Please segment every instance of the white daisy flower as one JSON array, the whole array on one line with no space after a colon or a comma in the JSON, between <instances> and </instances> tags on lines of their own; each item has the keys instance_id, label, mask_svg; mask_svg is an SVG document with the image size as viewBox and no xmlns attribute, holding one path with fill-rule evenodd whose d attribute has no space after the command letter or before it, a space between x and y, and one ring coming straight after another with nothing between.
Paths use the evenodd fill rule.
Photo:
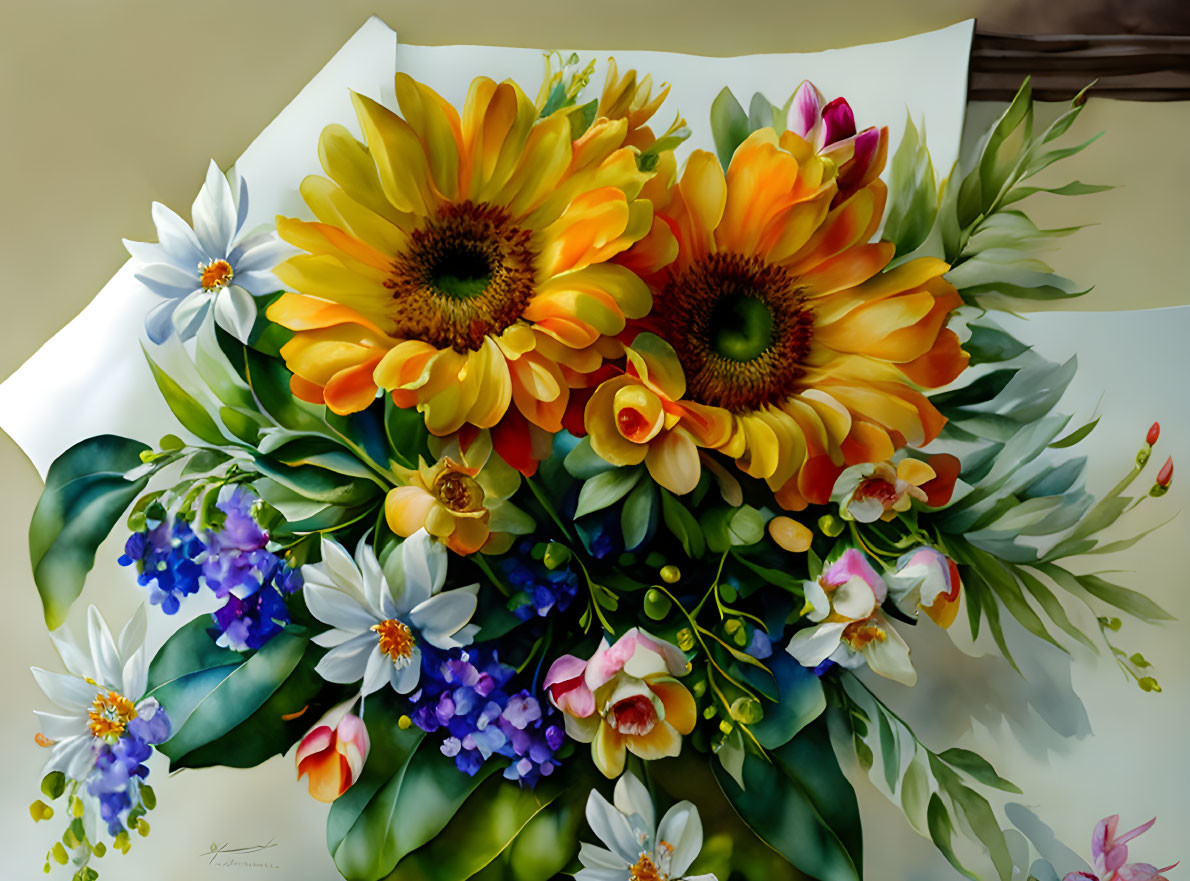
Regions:
<instances>
[{"instance_id":1,"label":"white daisy flower","mask_svg":"<svg viewBox=\"0 0 1190 881\"><path fill-rule=\"evenodd\" d=\"M143 606L133 615L116 641L96 607L90 606L88 613L88 645L82 648L65 629L49 634L70 674L55 673L39 668L32 668L33 675L46 696L66 713L35 712L41 727L40 742L51 747L43 773L59 771L69 778L80 781L93 769L98 745L116 741L136 719L138 725L151 724L162 708L154 698L143 698L147 686L148 658L144 645L146 618Z\"/></svg>"},{"instance_id":2,"label":"white daisy flower","mask_svg":"<svg viewBox=\"0 0 1190 881\"><path fill-rule=\"evenodd\" d=\"M282 288L271 269L294 251L271 230L240 238L249 208L246 183L241 179L237 200L226 177L212 160L204 183L192 207L193 230L179 215L160 203L153 203L152 212L159 243L123 242L137 264L136 279L165 300L150 311L145 322L147 336L156 344L162 344L174 331L183 340L193 337L210 310L218 324L242 342L246 342L258 314L253 296L274 293Z\"/></svg>"},{"instance_id":3,"label":"white daisy flower","mask_svg":"<svg viewBox=\"0 0 1190 881\"><path fill-rule=\"evenodd\" d=\"M382 569L366 536L357 547L354 559L337 543L323 537L321 563L303 566L303 593L310 613L333 628L313 638L315 645L331 648L315 668L326 681L346 684L363 680L362 695L370 694L389 684L400 694L408 694L418 687L421 668L421 641L444 650L469 644L479 627L468 623L476 610L478 584L441 592L446 577L447 559L446 549L422 529L403 542L388 558Z\"/></svg>"},{"instance_id":4,"label":"white daisy flower","mask_svg":"<svg viewBox=\"0 0 1190 881\"><path fill-rule=\"evenodd\" d=\"M614 805L609 803L595 790L590 793L586 808L587 823L607 848L584 843L580 846L579 859L583 867L576 875L576 881L711 881L717 881L713 873L690 876L684 874L700 853L703 841L702 824L696 807L689 801L678 802L668 811L657 826L654 806L647 790L630 771L620 777L614 789Z\"/></svg>"}]
</instances>

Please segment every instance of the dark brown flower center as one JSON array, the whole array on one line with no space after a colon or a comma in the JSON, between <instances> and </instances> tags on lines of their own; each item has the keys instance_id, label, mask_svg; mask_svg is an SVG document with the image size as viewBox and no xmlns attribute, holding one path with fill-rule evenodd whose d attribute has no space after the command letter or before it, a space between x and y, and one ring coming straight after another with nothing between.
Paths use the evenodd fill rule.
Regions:
<instances>
[{"instance_id":1,"label":"dark brown flower center","mask_svg":"<svg viewBox=\"0 0 1190 881\"><path fill-rule=\"evenodd\" d=\"M659 317L665 327L664 335L674 347L687 378L688 397L736 412L748 412L782 400L794 393L796 381L803 375L813 329L813 314L804 299L794 277L785 268L751 257L723 253L708 255L668 281L660 301Z\"/></svg>"},{"instance_id":2,"label":"dark brown flower center","mask_svg":"<svg viewBox=\"0 0 1190 881\"><path fill-rule=\"evenodd\" d=\"M394 258L391 275L384 285L392 291L391 315L396 325L394 335L402 338L423 340L441 348L452 348L460 352L479 350L487 336L498 334L519 319L534 293L536 255L530 246L531 233L515 226L499 207L466 202L444 206L411 234L408 249Z\"/></svg>"}]
</instances>

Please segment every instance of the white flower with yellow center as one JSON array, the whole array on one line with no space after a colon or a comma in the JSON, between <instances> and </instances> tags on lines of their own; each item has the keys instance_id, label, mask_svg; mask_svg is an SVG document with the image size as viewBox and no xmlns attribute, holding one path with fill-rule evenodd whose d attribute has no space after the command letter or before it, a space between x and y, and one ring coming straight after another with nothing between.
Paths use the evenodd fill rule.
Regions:
<instances>
[{"instance_id":1,"label":"white flower with yellow center","mask_svg":"<svg viewBox=\"0 0 1190 881\"><path fill-rule=\"evenodd\" d=\"M362 695L373 693L388 684L401 695L415 690L420 678L422 641L443 650L469 644L479 626L468 624L476 609L478 584L442 592L447 566L447 551L423 530L417 532L390 553L382 567L366 537L359 543L353 559L337 542L322 538L322 562L302 567L305 600L311 615L333 628L314 637L313 643L330 649L315 669L328 682L348 684L362 680Z\"/></svg>"},{"instance_id":2,"label":"white flower with yellow center","mask_svg":"<svg viewBox=\"0 0 1190 881\"><path fill-rule=\"evenodd\" d=\"M583 867L576 875L576 881L716 881L714 874L684 875L701 851L703 840L702 824L696 807L688 800L674 804L657 825L654 806L646 787L630 772L620 776L614 790L612 805L594 789L587 798L586 815L590 827L606 847L582 843L578 855Z\"/></svg>"},{"instance_id":3,"label":"white flower with yellow center","mask_svg":"<svg viewBox=\"0 0 1190 881\"><path fill-rule=\"evenodd\" d=\"M241 236L248 212L247 186L241 178L237 199L226 177L212 160L203 185L192 207L193 228L166 206L154 202L152 212L159 243L123 242L136 263L136 279L165 301L150 310L145 323L148 338L160 345L174 332L183 340L193 337L210 311L219 325L242 342L247 342L258 312L253 297L276 292L282 288L271 269L295 251L270 230L246 236Z\"/></svg>"},{"instance_id":4,"label":"white flower with yellow center","mask_svg":"<svg viewBox=\"0 0 1190 881\"><path fill-rule=\"evenodd\" d=\"M33 675L46 696L66 713L35 712L41 730L36 742L51 749L43 772L59 771L75 781L85 778L94 765L97 749L101 743L113 743L123 735L133 720L151 721L161 709L155 698L143 698L147 683L148 659L144 645L146 618L143 606L138 610L115 640L97 609L93 606L88 609L88 640L86 646L80 646L69 632L64 629L49 634L70 673L56 673L32 667Z\"/></svg>"}]
</instances>

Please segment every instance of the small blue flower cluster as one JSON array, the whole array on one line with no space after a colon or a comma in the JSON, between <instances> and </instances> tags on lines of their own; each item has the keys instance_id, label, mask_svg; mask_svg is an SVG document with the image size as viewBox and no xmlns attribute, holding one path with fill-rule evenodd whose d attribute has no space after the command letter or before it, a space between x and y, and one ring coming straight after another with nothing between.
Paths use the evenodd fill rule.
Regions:
<instances>
[{"instance_id":1,"label":"small blue flower cluster","mask_svg":"<svg viewBox=\"0 0 1190 881\"><path fill-rule=\"evenodd\" d=\"M290 621L284 597L302 587L301 573L267 548L269 537L251 514L258 499L246 488L237 486L224 492L217 505L224 517L218 530L205 530L202 538L195 534L186 520L166 514L147 523L144 531L131 534L119 562L123 566L137 565L138 583L151 589L150 600L168 614L176 614L184 597L196 593L203 581L226 604L211 616L221 633L218 643L238 651L259 649Z\"/></svg>"},{"instance_id":2,"label":"small blue flower cluster","mask_svg":"<svg viewBox=\"0 0 1190 881\"><path fill-rule=\"evenodd\" d=\"M531 557L532 545L528 542L522 542L518 549L519 554L506 556L502 561L502 567L510 585L519 591L510 600L510 608L522 622L535 617L545 617L554 612L563 612L570 606L577 594L579 586L578 576L568 564L551 570Z\"/></svg>"},{"instance_id":3,"label":"small blue flower cluster","mask_svg":"<svg viewBox=\"0 0 1190 881\"><path fill-rule=\"evenodd\" d=\"M473 776L492 755L512 760L504 772L505 778L533 787L540 777L552 774L557 764L554 754L564 743L563 727L553 721L557 713L548 703L544 706L527 690L509 694L505 689L515 673L514 669L499 662L494 651L472 646L431 657L430 651L423 654L423 685L412 697L416 708L411 715L414 724L428 733L443 732L445 736L440 747L443 754L453 758L460 771Z\"/></svg>"},{"instance_id":4,"label":"small blue flower cluster","mask_svg":"<svg viewBox=\"0 0 1190 881\"><path fill-rule=\"evenodd\" d=\"M165 709L153 703L150 709L140 707L141 712L129 722L123 734L113 742L103 741L96 747L94 768L86 778L87 791L98 799L100 807L100 816L108 825L109 834L116 836L124 829L130 812L140 804L140 783L149 775L149 768L144 764L152 754L152 745L164 742L171 735L171 724Z\"/></svg>"}]
</instances>

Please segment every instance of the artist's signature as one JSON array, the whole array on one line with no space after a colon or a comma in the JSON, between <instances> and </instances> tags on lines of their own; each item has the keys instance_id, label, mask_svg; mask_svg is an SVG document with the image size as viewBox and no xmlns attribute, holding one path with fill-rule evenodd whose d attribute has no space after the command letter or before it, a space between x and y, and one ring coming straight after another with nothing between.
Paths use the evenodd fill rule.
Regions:
<instances>
[{"instance_id":1,"label":"artist's signature","mask_svg":"<svg viewBox=\"0 0 1190 881\"><path fill-rule=\"evenodd\" d=\"M199 855L208 859L209 865L224 868L259 869L280 869L280 866L268 860L267 856L261 856L262 853L278 845L272 838L263 844L233 847L226 843L212 842L208 850Z\"/></svg>"}]
</instances>

